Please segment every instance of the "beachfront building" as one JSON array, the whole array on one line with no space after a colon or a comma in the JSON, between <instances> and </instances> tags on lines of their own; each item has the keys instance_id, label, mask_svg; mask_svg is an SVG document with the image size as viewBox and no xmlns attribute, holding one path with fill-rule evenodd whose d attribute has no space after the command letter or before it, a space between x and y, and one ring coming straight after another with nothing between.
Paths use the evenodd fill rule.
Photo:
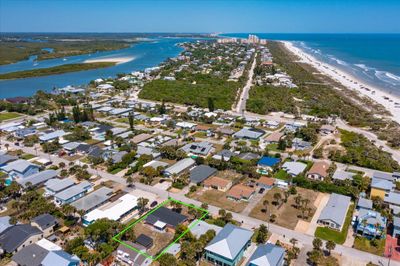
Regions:
<instances>
[{"instance_id":1,"label":"beachfront building","mask_svg":"<svg viewBox=\"0 0 400 266\"><path fill-rule=\"evenodd\" d=\"M250 246L253 233L252 231L239 227L229 223L223 228L205 248L204 258L211 263L218 265L234 266L238 265L241 260L246 249Z\"/></svg>"}]
</instances>

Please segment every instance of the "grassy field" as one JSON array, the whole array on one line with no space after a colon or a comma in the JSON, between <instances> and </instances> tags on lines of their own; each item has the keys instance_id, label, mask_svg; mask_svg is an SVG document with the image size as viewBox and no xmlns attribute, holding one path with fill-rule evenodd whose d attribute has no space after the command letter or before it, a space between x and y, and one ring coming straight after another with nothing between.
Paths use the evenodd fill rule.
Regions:
<instances>
[{"instance_id":1,"label":"grassy field","mask_svg":"<svg viewBox=\"0 0 400 266\"><path fill-rule=\"evenodd\" d=\"M0 114L0 122L2 122L6 120L17 118L21 116L21 114L13 112L3 112L1 113Z\"/></svg>"},{"instance_id":2,"label":"grassy field","mask_svg":"<svg viewBox=\"0 0 400 266\"><path fill-rule=\"evenodd\" d=\"M367 252L380 256L383 256L385 249L385 239L377 239L376 242L378 244L377 246L373 246L370 240L367 239L363 237L357 236L355 239L354 244L354 248Z\"/></svg>"},{"instance_id":3,"label":"grassy field","mask_svg":"<svg viewBox=\"0 0 400 266\"><path fill-rule=\"evenodd\" d=\"M238 202L226 198L227 193L216 190L200 190L199 188L199 190L191 195L189 196L191 197L202 202L222 208L229 211L237 212L239 213L243 211L248 204L248 203L242 201Z\"/></svg>"},{"instance_id":4,"label":"grassy field","mask_svg":"<svg viewBox=\"0 0 400 266\"><path fill-rule=\"evenodd\" d=\"M0 79L14 79L34 77L43 76L53 75L71 72L82 71L94 69L110 67L116 64L112 62L98 62L96 63L86 63L68 64L47 68L20 71L2 74L0 74Z\"/></svg>"},{"instance_id":5,"label":"grassy field","mask_svg":"<svg viewBox=\"0 0 400 266\"><path fill-rule=\"evenodd\" d=\"M317 227L316 231L315 232L315 236L324 240L330 240L338 244L343 244L346 240L348 229L350 225L354 208L354 205L351 205L347 213L345 223L343 227L342 231L338 231L325 227Z\"/></svg>"},{"instance_id":6,"label":"grassy field","mask_svg":"<svg viewBox=\"0 0 400 266\"><path fill-rule=\"evenodd\" d=\"M283 190L275 187L267 192L264 196L253 209L250 213L249 216L256 218L261 220L268 221L269 214L275 214L277 218L276 219L275 223L279 225L290 229L294 229L301 218L302 214L300 210L295 207L295 196L293 195L289 196L287 203L284 203L280 206L275 206L272 204L275 200L274 199L274 194L280 192L283 198ZM304 220L309 221L311 220L316 210L314 203L319 193L314 191L297 187L298 194L302 196L303 199L309 199L308 207L312 208L312 209L309 215L306 211ZM268 213L263 212L264 207L263 202L267 199L269 203L268 208Z\"/></svg>"}]
</instances>

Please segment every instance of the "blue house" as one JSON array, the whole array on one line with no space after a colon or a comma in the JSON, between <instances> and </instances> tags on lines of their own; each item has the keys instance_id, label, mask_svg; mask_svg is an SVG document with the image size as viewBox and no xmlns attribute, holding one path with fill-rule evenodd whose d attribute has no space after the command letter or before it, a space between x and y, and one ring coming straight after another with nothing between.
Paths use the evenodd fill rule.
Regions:
<instances>
[{"instance_id":1,"label":"blue house","mask_svg":"<svg viewBox=\"0 0 400 266\"><path fill-rule=\"evenodd\" d=\"M93 189L91 184L87 181L82 181L82 182L76 185L70 187L54 195L54 202L58 205L68 204L73 202L84 196L86 192L88 192L92 190Z\"/></svg>"},{"instance_id":2,"label":"blue house","mask_svg":"<svg viewBox=\"0 0 400 266\"><path fill-rule=\"evenodd\" d=\"M232 224L227 224L214 238L205 248L205 252L204 256L206 260L212 263L217 265L228 266L236 266L241 260L246 249L250 246L253 233L249 230L236 226Z\"/></svg>"},{"instance_id":3,"label":"blue house","mask_svg":"<svg viewBox=\"0 0 400 266\"><path fill-rule=\"evenodd\" d=\"M15 179L19 178L23 178L39 172L40 168L37 164L33 164L25 160L20 159L9 163L1 168L2 170L8 174L11 178Z\"/></svg>"},{"instance_id":4,"label":"blue house","mask_svg":"<svg viewBox=\"0 0 400 266\"><path fill-rule=\"evenodd\" d=\"M284 265L285 261L284 259L285 257L285 249L279 246L269 243L263 245L259 245L253 254L250 258L249 261L246 266L262 266L266 265L271 266L280 266Z\"/></svg>"},{"instance_id":5,"label":"blue house","mask_svg":"<svg viewBox=\"0 0 400 266\"><path fill-rule=\"evenodd\" d=\"M262 174L266 174L269 172L267 171L272 171L274 167L278 165L280 162L281 161L280 158L270 157L264 156L258 161L257 165L258 169L257 171Z\"/></svg>"},{"instance_id":6,"label":"blue house","mask_svg":"<svg viewBox=\"0 0 400 266\"><path fill-rule=\"evenodd\" d=\"M42 262L41 265L46 266L51 266L55 265L60 266L79 266L80 264L80 260L76 255L72 255L62 250L55 250L57 251L53 251L49 252Z\"/></svg>"},{"instance_id":7,"label":"blue house","mask_svg":"<svg viewBox=\"0 0 400 266\"><path fill-rule=\"evenodd\" d=\"M379 213L375 211L370 210L360 209L357 219L357 223L356 232L361 235L368 238L379 238L383 236L384 237L385 236L387 219L384 217Z\"/></svg>"}]
</instances>

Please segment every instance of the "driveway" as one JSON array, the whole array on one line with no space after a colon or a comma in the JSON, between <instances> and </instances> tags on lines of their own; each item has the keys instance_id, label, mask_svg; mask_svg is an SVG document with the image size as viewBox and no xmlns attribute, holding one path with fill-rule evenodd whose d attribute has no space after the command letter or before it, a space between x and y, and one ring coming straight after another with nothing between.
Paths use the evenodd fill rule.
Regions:
<instances>
[{"instance_id":1,"label":"driveway","mask_svg":"<svg viewBox=\"0 0 400 266\"><path fill-rule=\"evenodd\" d=\"M317 226L317 221L322 211L326 205L328 201L330 196L329 194L319 193L316 200L315 199L314 206L318 208L317 209L310 223L307 231L305 232L309 235L314 236L315 231L318 225Z\"/></svg>"}]
</instances>

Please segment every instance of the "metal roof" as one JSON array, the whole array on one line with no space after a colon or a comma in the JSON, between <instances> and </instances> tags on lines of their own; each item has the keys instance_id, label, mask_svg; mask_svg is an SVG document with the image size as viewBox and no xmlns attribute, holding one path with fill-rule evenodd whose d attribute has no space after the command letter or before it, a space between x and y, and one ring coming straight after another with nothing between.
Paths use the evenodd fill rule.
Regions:
<instances>
[{"instance_id":1,"label":"metal roof","mask_svg":"<svg viewBox=\"0 0 400 266\"><path fill-rule=\"evenodd\" d=\"M81 210L88 211L96 207L110 199L113 191L112 189L106 187L102 187L98 189L83 197L72 203L70 204L73 206L78 210Z\"/></svg>"},{"instance_id":2,"label":"metal roof","mask_svg":"<svg viewBox=\"0 0 400 266\"><path fill-rule=\"evenodd\" d=\"M341 227L344 223L351 198L350 197L334 193L332 193L329 199L327 204L322 211L319 217L319 220L330 220L334 222L340 226Z\"/></svg>"}]
</instances>

